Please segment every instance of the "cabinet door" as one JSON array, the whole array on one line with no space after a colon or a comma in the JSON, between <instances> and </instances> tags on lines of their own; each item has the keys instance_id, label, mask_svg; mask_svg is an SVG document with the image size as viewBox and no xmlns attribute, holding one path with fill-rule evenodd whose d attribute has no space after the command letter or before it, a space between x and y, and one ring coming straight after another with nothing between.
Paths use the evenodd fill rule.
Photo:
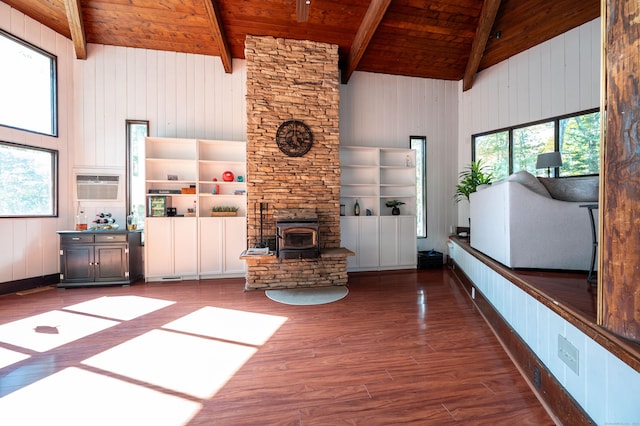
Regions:
<instances>
[{"instance_id":1,"label":"cabinet door","mask_svg":"<svg viewBox=\"0 0 640 426\"><path fill-rule=\"evenodd\" d=\"M417 238L416 233L417 233L415 216L402 216L397 218L398 222L398 235L397 239L398 243L398 264L405 266L415 267L417 263Z\"/></svg>"},{"instance_id":2,"label":"cabinet door","mask_svg":"<svg viewBox=\"0 0 640 426\"><path fill-rule=\"evenodd\" d=\"M200 263L199 272L203 275L213 275L222 274L223 270L222 254L223 246L223 218L200 218L200 224L199 247Z\"/></svg>"},{"instance_id":3,"label":"cabinet door","mask_svg":"<svg viewBox=\"0 0 640 426\"><path fill-rule=\"evenodd\" d=\"M380 241L386 244L385 240L379 239L379 232L378 217L374 216L366 217L367 216L357 218L359 227L358 232L358 252L356 255L358 258L359 267L376 268L379 266L379 253Z\"/></svg>"},{"instance_id":4,"label":"cabinet door","mask_svg":"<svg viewBox=\"0 0 640 426\"><path fill-rule=\"evenodd\" d=\"M127 260L126 245L121 244L119 245L96 245L94 253L95 261L95 282L123 281L129 278L126 276L127 268Z\"/></svg>"},{"instance_id":5,"label":"cabinet door","mask_svg":"<svg viewBox=\"0 0 640 426\"><path fill-rule=\"evenodd\" d=\"M173 242L174 274L184 276L197 276L198 266L197 222L195 218L171 218L173 225Z\"/></svg>"},{"instance_id":6,"label":"cabinet door","mask_svg":"<svg viewBox=\"0 0 640 426\"><path fill-rule=\"evenodd\" d=\"M415 216L384 216L380 218L380 241L383 242L380 246L380 267L415 267L417 255L416 238L416 231Z\"/></svg>"},{"instance_id":7,"label":"cabinet door","mask_svg":"<svg viewBox=\"0 0 640 426\"><path fill-rule=\"evenodd\" d=\"M145 225L145 264L147 277L157 277L173 275L173 235L172 218L147 218Z\"/></svg>"},{"instance_id":8,"label":"cabinet door","mask_svg":"<svg viewBox=\"0 0 640 426\"><path fill-rule=\"evenodd\" d=\"M94 281L95 277L94 266L94 250L93 245L88 246L80 245L70 245L62 247L61 268L64 282L73 283L85 282L89 283Z\"/></svg>"},{"instance_id":9,"label":"cabinet door","mask_svg":"<svg viewBox=\"0 0 640 426\"><path fill-rule=\"evenodd\" d=\"M351 270L358 267L358 258L359 254L358 245L358 217L340 217L341 229L341 246L354 251L355 256L347 256L347 268Z\"/></svg>"},{"instance_id":10,"label":"cabinet door","mask_svg":"<svg viewBox=\"0 0 640 426\"><path fill-rule=\"evenodd\" d=\"M382 216L380 219L380 240L383 242L380 247L380 266L384 267L395 266L398 264L398 241L397 243L398 235L398 222L396 216Z\"/></svg>"},{"instance_id":11,"label":"cabinet door","mask_svg":"<svg viewBox=\"0 0 640 426\"><path fill-rule=\"evenodd\" d=\"M245 273L245 261L240 259L240 254L247 248L246 239L246 219L243 217L238 217L234 218L224 218L224 273Z\"/></svg>"}]
</instances>

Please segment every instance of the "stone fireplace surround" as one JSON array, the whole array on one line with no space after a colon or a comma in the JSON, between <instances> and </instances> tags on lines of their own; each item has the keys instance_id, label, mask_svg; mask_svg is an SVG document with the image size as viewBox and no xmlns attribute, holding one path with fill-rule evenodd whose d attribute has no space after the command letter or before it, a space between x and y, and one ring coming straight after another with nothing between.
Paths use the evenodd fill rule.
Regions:
<instances>
[{"instance_id":1,"label":"stone fireplace surround","mask_svg":"<svg viewBox=\"0 0 640 426\"><path fill-rule=\"evenodd\" d=\"M280 259L276 256L260 256L247 259L246 290L343 285L347 283L346 256L353 253L340 248L340 230L339 89L338 46L324 43L267 37L247 36L245 43L247 86L246 104L247 114L247 194L248 212L261 203L268 205L271 212L287 209L311 209L316 212L319 223L320 257L313 259ZM293 119L303 121L312 129L314 139L312 149L302 157L290 157L281 152L275 142L276 131L281 123ZM250 247L259 242L260 217L248 213L247 218L248 243Z\"/></svg>"}]
</instances>

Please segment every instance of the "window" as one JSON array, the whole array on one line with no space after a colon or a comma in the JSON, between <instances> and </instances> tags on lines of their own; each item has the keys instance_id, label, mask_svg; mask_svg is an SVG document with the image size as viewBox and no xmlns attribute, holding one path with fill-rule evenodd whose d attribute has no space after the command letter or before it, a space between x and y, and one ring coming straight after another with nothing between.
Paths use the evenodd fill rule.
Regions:
<instances>
[{"instance_id":1,"label":"window","mask_svg":"<svg viewBox=\"0 0 640 426\"><path fill-rule=\"evenodd\" d=\"M536 164L538 154L553 151L555 150L554 134L555 128L555 122L546 122L542 123L513 129L512 134L512 144L513 148L512 161L514 171L518 171L525 170L533 174L537 174Z\"/></svg>"},{"instance_id":2,"label":"window","mask_svg":"<svg viewBox=\"0 0 640 426\"><path fill-rule=\"evenodd\" d=\"M600 112L594 112L592 113L560 119L559 122L559 149L562 154L563 161L563 165L560 169L560 176L570 176L596 174L599 173L600 151Z\"/></svg>"},{"instance_id":3,"label":"window","mask_svg":"<svg viewBox=\"0 0 640 426\"><path fill-rule=\"evenodd\" d=\"M510 174L509 171L510 164L509 159L509 134L508 130L484 135L480 135L476 137L474 146L475 150L474 158L482 160L483 167L487 172L491 172L495 180L505 179Z\"/></svg>"},{"instance_id":4,"label":"window","mask_svg":"<svg viewBox=\"0 0 640 426\"><path fill-rule=\"evenodd\" d=\"M416 211L417 237L422 238L427 238L426 207L426 137L422 136L410 136L410 148L416 151Z\"/></svg>"},{"instance_id":5,"label":"window","mask_svg":"<svg viewBox=\"0 0 640 426\"><path fill-rule=\"evenodd\" d=\"M138 229L144 229L145 209L146 202L145 187L145 139L148 135L149 127L149 121L130 120L126 120L127 150L127 199L128 213L133 213L136 219Z\"/></svg>"},{"instance_id":6,"label":"window","mask_svg":"<svg viewBox=\"0 0 640 426\"><path fill-rule=\"evenodd\" d=\"M5 32L0 29L0 56L3 64L0 69L0 125L53 136L57 136L56 95L56 57Z\"/></svg>"},{"instance_id":7,"label":"window","mask_svg":"<svg viewBox=\"0 0 640 426\"><path fill-rule=\"evenodd\" d=\"M472 159L476 161L481 160L487 172L493 173L495 180L503 179L513 172L525 170L535 175L545 174L545 170L536 170L536 163L538 154L555 151L559 151L562 156L563 164L559 169L559 177L599 174L600 148L600 114L597 109L506 129L479 134L472 136Z\"/></svg>"},{"instance_id":8,"label":"window","mask_svg":"<svg viewBox=\"0 0 640 426\"><path fill-rule=\"evenodd\" d=\"M32 217L57 216L57 171L58 151L38 148L0 141L0 217Z\"/></svg>"}]
</instances>

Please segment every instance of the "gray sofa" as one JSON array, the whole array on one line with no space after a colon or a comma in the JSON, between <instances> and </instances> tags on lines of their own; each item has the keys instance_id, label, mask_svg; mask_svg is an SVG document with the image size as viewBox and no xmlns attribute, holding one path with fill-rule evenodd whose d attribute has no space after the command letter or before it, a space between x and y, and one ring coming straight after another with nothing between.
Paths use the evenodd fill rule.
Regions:
<instances>
[{"instance_id":1,"label":"gray sofa","mask_svg":"<svg viewBox=\"0 0 640 426\"><path fill-rule=\"evenodd\" d=\"M538 178L523 170L502 181L480 188L470 196L470 245L508 267L519 268L572 270L589 271L592 249L592 237L588 209L579 206L598 202L598 176L567 178Z\"/></svg>"}]
</instances>

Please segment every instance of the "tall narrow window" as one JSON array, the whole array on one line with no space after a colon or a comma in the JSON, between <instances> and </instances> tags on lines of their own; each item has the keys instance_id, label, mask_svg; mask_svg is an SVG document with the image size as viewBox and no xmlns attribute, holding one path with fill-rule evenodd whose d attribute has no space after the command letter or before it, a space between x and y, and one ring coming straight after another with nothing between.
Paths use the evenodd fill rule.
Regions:
<instances>
[{"instance_id":1,"label":"tall narrow window","mask_svg":"<svg viewBox=\"0 0 640 426\"><path fill-rule=\"evenodd\" d=\"M128 213L133 213L136 221L138 229L144 229L145 209L146 202L145 187L145 139L148 135L149 129L149 121L127 120L126 123L127 147L127 199Z\"/></svg>"},{"instance_id":2,"label":"tall narrow window","mask_svg":"<svg viewBox=\"0 0 640 426\"><path fill-rule=\"evenodd\" d=\"M426 195L426 136L410 136L410 148L416 151L416 213L417 235L418 238L427 238Z\"/></svg>"},{"instance_id":3,"label":"tall narrow window","mask_svg":"<svg viewBox=\"0 0 640 426\"><path fill-rule=\"evenodd\" d=\"M10 34L0 30L0 57L3 61L0 70L0 125L48 135L57 136L56 95L56 57Z\"/></svg>"},{"instance_id":4,"label":"tall narrow window","mask_svg":"<svg viewBox=\"0 0 640 426\"><path fill-rule=\"evenodd\" d=\"M57 169L58 155L57 151L0 141L0 193L0 217L36 217L57 216L57 188L58 176Z\"/></svg>"}]
</instances>

